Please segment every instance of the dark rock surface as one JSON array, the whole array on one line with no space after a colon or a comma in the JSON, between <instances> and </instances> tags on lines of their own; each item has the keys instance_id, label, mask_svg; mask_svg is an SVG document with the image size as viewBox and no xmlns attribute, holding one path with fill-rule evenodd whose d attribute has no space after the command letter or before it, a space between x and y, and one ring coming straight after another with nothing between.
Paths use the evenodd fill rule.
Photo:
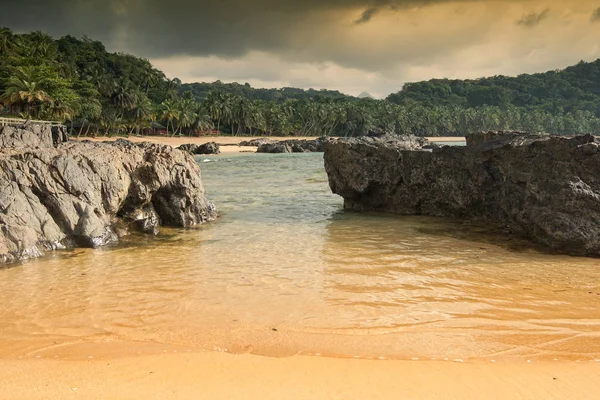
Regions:
<instances>
[{"instance_id":1,"label":"dark rock surface","mask_svg":"<svg viewBox=\"0 0 600 400\"><path fill-rule=\"evenodd\" d=\"M216 218L216 208L205 199L199 167L190 155L171 147L145 143L135 145L123 139L111 143L73 142L53 144L51 128L28 127L24 129L5 127L0 129L0 264L41 256L47 251L75 246L96 247L115 241L132 230L156 234L160 224L182 227L192 226Z\"/></svg>"},{"instance_id":2,"label":"dark rock surface","mask_svg":"<svg viewBox=\"0 0 600 400\"><path fill-rule=\"evenodd\" d=\"M313 140L307 140L309 139L301 140L295 139L276 142L269 142L259 145L257 151L259 153L292 153L315 152L324 152L325 143L336 140L337 139L321 137Z\"/></svg>"},{"instance_id":3,"label":"dark rock surface","mask_svg":"<svg viewBox=\"0 0 600 400\"><path fill-rule=\"evenodd\" d=\"M243 141L239 143L239 146L245 146L256 147L260 146L264 144L272 143L273 142L271 139L263 138L256 138L258 139L254 139L247 141Z\"/></svg>"},{"instance_id":4,"label":"dark rock surface","mask_svg":"<svg viewBox=\"0 0 600 400\"><path fill-rule=\"evenodd\" d=\"M325 147L325 165L332 191L342 196L346 209L361 211L383 211L407 215L445 216L493 222L506 227L511 231L525 234L529 238L558 252L575 255L600 256L600 141L592 136L564 137L541 135L528 135L521 132L488 132L470 136L468 147L447 146L425 150L420 139L405 137L391 142L377 138L359 138L327 143Z\"/></svg>"},{"instance_id":5,"label":"dark rock surface","mask_svg":"<svg viewBox=\"0 0 600 400\"><path fill-rule=\"evenodd\" d=\"M193 144L184 144L179 146L178 149L185 151L193 155L201 155L216 154L220 154L220 150L219 145L215 142L210 142L203 144L199 145Z\"/></svg>"},{"instance_id":6,"label":"dark rock surface","mask_svg":"<svg viewBox=\"0 0 600 400\"><path fill-rule=\"evenodd\" d=\"M292 151L291 146L283 142L273 142L271 143L265 143L260 145L257 149L257 153L291 153Z\"/></svg>"}]
</instances>

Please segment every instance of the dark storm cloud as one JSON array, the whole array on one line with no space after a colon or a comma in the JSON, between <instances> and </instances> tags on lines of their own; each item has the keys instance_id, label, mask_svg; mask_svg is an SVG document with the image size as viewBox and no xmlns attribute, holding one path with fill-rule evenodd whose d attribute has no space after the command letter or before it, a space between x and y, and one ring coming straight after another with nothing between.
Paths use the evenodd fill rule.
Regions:
<instances>
[{"instance_id":1,"label":"dark storm cloud","mask_svg":"<svg viewBox=\"0 0 600 400\"><path fill-rule=\"evenodd\" d=\"M256 52L275 55L290 62L311 63L332 62L344 67L370 71L381 71L403 62L425 63L434 58L452 53L485 37L489 24L470 19L458 24L455 16L438 11L437 5L456 3L465 9L474 8L482 9L481 3L496 4L535 1L528 0L195 0L0 0L0 24L21 32L40 29L56 36L68 34L76 36L86 35L103 42L111 51L123 51L156 60L173 56L216 57L227 59L239 59ZM396 25L386 16L394 12L403 22ZM427 24L432 20L441 21L435 25ZM420 19L409 20L408 14Z\"/></svg>"},{"instance_id":2,"label":"dark storm cloud","mask_svg":"<svg viewBox=\"0 0 600 400\"><path fill-rule=\"evenodd\" d=\"M190 0L0 0L0 26L7 26L18 31L43 30L54 35L74 34L79 36L85 34L119 48L126 46L128 51L141 52L148 56L165 56L173 54L212 55L237 57L251 50L275 51L284 48L288 48L293 44L302 46L300 36L305 36L307 41L316 40L315 36L340 20L332 20L332 14L356 9L356 22L366 23L377 13L405 7L420 6L447 2L448 0L219 0L194 1Z\"/></svg>"},{"instance_id":3,"label":"dark storm cloud","mask_svg":"<svg viewBox=\"0 0 600 400\"><path fill-rule=\"evenodd\" d=\"M353 22L357 24L365 23L371 20L372 17L379 12L379 8L375 7L370 7L365 10L358 19Z\"/></svg>"},{"instance_id":4,"label":"dark storm cloud","mask_svg":"<svg viewBox=\"0 0 600 400\"><path fill-rule=\"evenodd\" d=\"M517 23L518 24L528 28L532 28L536 26L540 23L547 18L550 11L548 8L539 13L530 13L523 16L521 18Z\"/></svg>"},{"instance_id":5,"label":"dark storm cloud","mask_svg":"<svg viewBox=\"0 0 600 400\"><path fill-rule=\"evenodd\" d=\"M107 33L113 30L117 21L110 6L111 1L83 0L0 0L0 26L6 26L18 32L27 32L35 30L40 30L55 36L59 36L68 34L87 35L103 39L107 38Z\"/></svg>"},{"instance_id":6,"label":"dark storm cloud","mask_svg":"<svg viewBox=\"0 0 600 400\"><path fill-rule=\"evenodd\" d=\"M591 22L596 22L600 21L600 8L598 8L593 11L591 19L593 21Z\"/></svg>"}]
</instances>

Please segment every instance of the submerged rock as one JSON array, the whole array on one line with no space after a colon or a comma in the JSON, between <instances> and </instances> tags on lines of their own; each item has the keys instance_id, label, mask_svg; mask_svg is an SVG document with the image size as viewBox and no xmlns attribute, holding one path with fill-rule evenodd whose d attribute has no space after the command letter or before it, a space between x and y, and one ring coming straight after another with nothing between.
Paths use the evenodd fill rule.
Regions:
<instances>
[{"instance_id":1,"label":"submerged rock","mask_svg":"<svg viewBox=\"0 0 600 400\"><path fill-rule=\"evenodd\" d=\"M488 132L467 136L468 146L425 149L426 143L422 138L400 137L391 141L380 138L359 138L327 143L325 147L325 165L332 191L343 196L345 209L361 211L384 211L407 215L447 216L488 221L504 226L510 231L522 233L537 242L563 253L575 255L600 256L600 141L592 136L562 137L516 132Z\"/></svg>"},{"instance_id":2,"label":"submerged rock","mask_svg":"<svg viewBox=\"0 0 600 400\"><path fill-rule=\"evenodd\" d=\"M0 128L0 237L0 264L43 255L45 251L75 246L98 247L113 242L131 230L157 234L159 225L187 227L216 218L216 208L205 198L199 166L188 154L170 147L147 143L135 144L125 140L118 140L113 143L71 142L53 144L51 128L20 129L12 127Z\"/></svg>"}]
</instances>

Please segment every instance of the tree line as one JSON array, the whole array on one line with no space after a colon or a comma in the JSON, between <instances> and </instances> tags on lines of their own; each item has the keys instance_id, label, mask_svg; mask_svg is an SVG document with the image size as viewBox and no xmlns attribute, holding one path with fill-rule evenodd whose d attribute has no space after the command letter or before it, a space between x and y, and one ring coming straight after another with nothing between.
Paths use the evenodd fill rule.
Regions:
<instances>
[{"instance_id":1,"label":"tree line","mask_svg":"<svg viewBox=\"0 0 600 400\"><path fill-rule=\"evenodd\" d=\"M122 53L108 53L102 43L85 37L78 39L68 35L56 40L40 31L18 35L5 28L0 28L0 98L6 115L65 121L76 135L115 134L141 134L158 131L170 135L214 132L235 135L357 136L385 132L423 136L461 136L469 132L493 129L517 129L565 134L590 132L600 133L599 109L594 107L598 81L585 90L585 84L580 84L577 91L557 83L558 72L513 78L496 77L478 81L452 81L438 80L405 85L401 92L391 95L385 100L361 99L330 90L276 89L255 89L247 84L204 83L184 84L177 79L169 79L147 60ZM593 78L600 65L600 61L568 68L566 77L579 76L581 68ZM568 98L568 104L556 105L559 98ZM553 89L542 92L540 82ZM524 101L525 96L533 96L539 100Z\"/></svg>"},{"instance_id":2,"label":"tree line","mask_svg":"<svg viewBox=\"0 0 600 400\"><path fill-rule=\"evenodd\" d=\"M580 111L588 111L600 117L600 59L593 62L582 62L562 70L557 70L534 74L523 74L516 77L498 76L469 80L434 79L428 81L405 84L401 91L388 95L387 100L396 104L419 104L430 107L435 106L457 106L462 108L488 106L508 107L512 106L528 110L539 110L558 115Z\"/></svg>"}]
</instances>

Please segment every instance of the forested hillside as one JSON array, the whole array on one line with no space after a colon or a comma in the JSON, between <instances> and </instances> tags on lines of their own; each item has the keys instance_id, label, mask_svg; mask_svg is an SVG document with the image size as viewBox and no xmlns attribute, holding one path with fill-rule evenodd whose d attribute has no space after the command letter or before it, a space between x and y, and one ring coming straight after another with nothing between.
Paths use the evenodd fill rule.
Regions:
<instances>
[{"instance_id":1,"label":"forested hillside","mask_svg":"<svg viewBox=\"0 0 600 400\"><path fill-rule=\"evenodd\" d=\"M262 88L254 88L247 83L243 84L237 83L224 83L220 81L211 83L185 83L181 85L181 92L184 93L190 90L197 101L202 101L208 97L210 93L214 91L228 95L244 97L253 101L258 100L267 102L271 101L278 102L282 102L286 100L305 100L318 98L327 98L337 100L350 100L355 98L337 91L324 89L320 90L310 89L306 90L292 87L288 87L276 89Z\"/></svg>"},{"instance_id":2,"label":"forested hillside","mask_svg":"<svg viewBox=\"0 0 600 400\"><path fill-rule=\"evenodd\" d=\"M566 112L585 111L593 112L596 116L600 116L600 60L591 63L581 62L575 66L560 70L528 75L524 74L517 77L498 76L473 80L458 80L436 79L425 82L407 83L400 92L389 95L387 100L396 104L419 104L430 107L440 106L479 107L484 105L506 107L512 106L527 109L537 109L557 114Z\"/></svg>"},{"instance_id":3,"label":"forested hillside","mask_svg":"<svg viewBox=\"0 0 600 400\"><path fill-rule=\"evenodd\" d=\"M41 32L16 34L5 28L0 28L0 90L0 114L63 121L78 135L113 134L202 134L218 132L237 135L326 135L353 136L384 132L407 133L423 136L461 136L469 132L492 129L520 129L565 134L590 132L600 134L600 61L579 64L565 70L512 78L497 77L474 80L437 80L407 84L402 91L391 95L385 100L347 96L337 91L287 88L279 89L255 89L246 84L216 82L183 84L177 79L169 79L147 60L126 54L107 52L103 44L85 37L80 39L68 36L56 40Z\"/></svg>"}]
</instances>

